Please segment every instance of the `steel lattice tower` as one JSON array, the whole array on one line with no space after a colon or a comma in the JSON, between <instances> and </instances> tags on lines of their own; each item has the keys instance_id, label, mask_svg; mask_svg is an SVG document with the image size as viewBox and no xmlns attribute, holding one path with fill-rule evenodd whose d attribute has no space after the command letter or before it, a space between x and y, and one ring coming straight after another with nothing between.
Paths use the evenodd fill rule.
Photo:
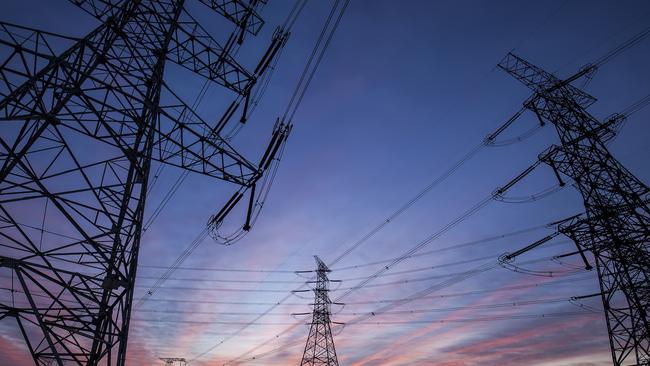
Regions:
<instances>
[{"instance_id":1,"label":"steel lattice tower","mask_svg":"<svg viewBox=\"0 0 650 366\"><path fill-rule=\"evenodd\" d=\"M161 361L165 362L165 366L174 366L174 365L176 362L178 366L186 366L187 362L185 358L160 358Z\"/></svg>"},{"instance_id":2,"label":"steel lattice tower","mask_svg":"<svg viewBox=\"0 0 650 366\"><path fill-rule=\"evenodd\" d=\"M315 256L317 267L316 273L317 273L316 285L314 289L314 300L312 321L310 325L310 330L300 366L307 365L312 366L317 365L338 366L338 364L335 347L331 330L331 301L329 297L329 280L327 275L330 271L324 262Z\"/></svg>"},{"instance_id":3,"label":"steel lattice tower","mask_svg":"<svg viewBox=\"0 0 650 366\"><path fill-rule=\"evenodd\" d=\"M555 126L562 144L553 147L541 155L541 160L552 167L561 180L559 173L564 174L572 179L583 197L586 214L560 226L559 231L575 241L579 248L583 248L593 253L600 284L614 365L650 365L650 320L647 315L650 308L650 211L648 203L650 189L617 161L610 153L604 143L614 135L612 126L621 119L616 116L605 122L600 122L585 110L595 101L593 97L570 85L572 81L592 71L596 67L588 67L564 81L512 54L508 55L498 66L535 91L533 97L527 101L526 107L534 112L542 123L549 122Z\"/></svg>"},{"instance_id":4,"label":"steel lattice tower","mask_svg":"<svg viewBox=\"0 0 650 366\"><path fill-rule=\"evenodd\" d=\"M276 37L254 73L246 70L228 54L236 39L242 40L244 33L256 34L263 23L253 6L240 0L200 0L240 28L223 47L185 11L183 0L70 0L102 22L82 40L0 22L0 272L11 279L11 298L0 298L0 319L15 319L36 365L124 365L149 173L152 160L229 182L238 187L238 192L253 188L264 170L241 155L219 135L219 126L208 125L171 91L163 80L165 65L169 60L230 90L236 100L247 100L252 88L281 43ZM228 213L234 203L232 198L220 214ZM64 52L55 52L53 44L63 45ZM232 104L222 122L235 112ZM281 140L276 129L273 145ZM266 157L278 147L268 146Z\"/></svg>"}]
</instances>

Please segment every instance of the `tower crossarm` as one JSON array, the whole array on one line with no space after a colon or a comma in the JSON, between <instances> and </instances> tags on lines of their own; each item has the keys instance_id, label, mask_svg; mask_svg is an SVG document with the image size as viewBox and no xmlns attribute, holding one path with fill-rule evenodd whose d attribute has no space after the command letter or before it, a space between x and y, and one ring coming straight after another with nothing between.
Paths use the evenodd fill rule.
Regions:
<instances>
[{"instance_id":1,"label":"tower crossarm","mask_svg":"<svg viewBox=\"0 0 650 366\"><path fill-rule=\"evenodd\" d=\"M222 46L188 13L184 11L179 20L168 51L168 59L187 69L196 73L233 91L240 95L245 95L249 93L256 79L252 74L234 60L230 54L230 50L235 42L235 38L232 34L226 45Z\"/></svg>"},{"instance_id":2,"label":"tower crossarm","mask_svg":"<svg viewBox=\"0 0 650 366\"><path fill-rule=\"evenodd\" d=\"M157 125L154 139L152 159L167 164L219 179L246 186L259 177L261 169L241 155L208 124L192 111L190 107L179 100L178 104L160 107L159 121Z\"/></svg>"},{"instance_id":3,"label":"tower crossarm","mask_svg":"<svg viewBox=\"0 0 650 366\"><path fill-rule=\"evenodd\" d=\"M160 19L161 22L174 22L174 29L167 49L163 50L155 49L155 42L151 43L152 51L165 53L167 59L183 67L233 91L240 95L246 95L255 82L255 77L241 65L237 63L229 53L230 49L234 43L234 35L224 47L212 37L190 14L183 10L179 17L175 19ZM102 21L106 21L110 18L120 13L127 2L123 0L68 0ZM139 5L144 8L148 8L148 2L143 2ZM155 9L149 9L152 14L156 14ZM154 18L147 21L156 20Z\"/></svg>"},{"instance_id":4,"label":"tower crossarm","mask_svg":"<svg viewBox=\"0 0 650 366\"><path fill-rule=\"evenodd\" d=\"M198 0L202 3L232 22L252 35L257 35L263 26L265 22L255 10L255 4L266 3L266 1L253 0L250 5L241 0Z\"/></svg>"},{"instance_id":5,"label":"tower crossarm","mask_svg":"<svg viewBox=\"0 0 650 366\"><path fill-rule=\"evenodd\" d=\"M4 97L0 103L0 120L33 123L33 127L25 131L23 141L18 140L14 143L31 144L49 123L54 123L63 128L68 128L114 146L121 146L129 141L138 127L135 119L139 106L145 104L147 96L139 92L147 80L110 79L90 74L76 78L62 80L74 67L83 66L90 68L97 66L96 60L102 59L104 63L100 68L125 67L126 65L99 51L101 44L94 44L94 38L85 39L86 46L72 48L60 56L55 56L48 40L53 37L61 38L65 41L76 41L71 38L57 36L46 32L0 23L0 47L13 50L5 60L1 77L5 83L0 92ZM258 175L258 168L241 155L215 132L214 128L201 119L194 111L171 91L165 87L170 102L159 107L158 122L153 128L155 132L152 159L209 176L244 185ZM65 100L69 96L75 99L75 110L67 109L54 113L58 108L56 103L51 108L41 105L42 110L34 109L31 101L38 96L38 89L60 88L53 96L54 100ZM9 149L14 154L21 152L7 142L5 160L8 169L14 161L9 153ZM67 89L59 86L62 81L70 85ZM31 41L24 43L32 47L23 46L19 39ZM110 103L111 99L121 100L121 103ZM28 63L21 62L22 58L32 60ZM44 70L35 70L40 64Z\"/></svg>"},{"instance_id":6,"label":"tower crossarm","mask_svg":"<svg viewBox=\"0 0 650 366\"><path fill-rule=\"evenodd\" d=\"M108 18L119 14L121 10L128 1L129 0L70 0L68 1L79 7L89 14L98 19L104 21Z\"/></svg>"},{"instance_id":7,"label":"tower crossarm","mask_svg":"<svg viewBox=\"0 0 650 366\"><path fill-rule=\"evenodd\" d=\"M539 94L544 94L548 91L556 88L560 85L564 84L562 80L550 73L509 52L503 60L497 66L513 76L522 83L534 91ZM568 83L562 87L562 92L571 97L582 107L587 107L595 102L596 98L573 86Z\"/></svg>"},{"instance_id":8,"label":"tower crossarm","mask_svg":"<svg viewBox=\"0 0 650 366\"><path fill-rule=\"evenodd\" d=\"M199 1L239 27L245 29L249 34L257 35L264 24L264 21L256 11L254 3L266 3L266 1L254 1L250 4L242 0L199 0ZM124 0L68 0L72 3L98 19L103 21L107 18L118 13L126 1Z\"/></svg>"}]
</instances>

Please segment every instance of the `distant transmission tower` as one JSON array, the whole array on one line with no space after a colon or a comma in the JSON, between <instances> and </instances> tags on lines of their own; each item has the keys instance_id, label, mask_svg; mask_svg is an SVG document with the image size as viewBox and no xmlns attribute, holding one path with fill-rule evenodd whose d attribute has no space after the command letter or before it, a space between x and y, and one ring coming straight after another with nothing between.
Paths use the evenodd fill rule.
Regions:
<instances>
[{"instance_id":1,"label":"distant transmission tower","mask_svg":"<svg viewBox=\"0 0 650 366\"><path fill-rule=\"evenodd\" d=\"M183 0L69 0L102 22L82 40L0 22L0 118L3 124L0 139L0 271L12 280L3 280L3 288L11 287L11 297L0 298L0 319L14 318L36 365L124 365L146 197L152 160L235 184L237 193L213 220L222 220L246 191L253 191L279 144L284 140L284 126L280 125L259 164L252 163L237 152L219 133L242 101L245 116L252 88L288 36L280 29L253 73L245 69L229 54L234 44L242 42L244 34L257 34L263 24L254 7L266 1L200 0L204 4L236 25L236 30L223 47L185 11ZM231 91L234 101L220 122L214 125L206 123L171 91L163 79L165 64L170 61Z\"/></svg>"},{"instance_id":2,"label":"distant transmission tower","mask_svg":"<svg viewBox=\"0 0 650 366\"><path fill-rule=\"evenodd\" d=\"M166 366L186 366L187 362L185 358L160 358L160 360L164 362Z\"/></svg>"},{"instance_id":3,"label":"distant transmission tower","mask_svg":"<svg viewBox=\"0 0 650 366\"><path fill-rule=\"evenodd\" d=\"M329 280L327 275L330 271L324 262L315 255L317 266L317 276L316 285L314 289L314 299L312 320L309 334L300 366L308 365L312 366L316 365L339 366L337 359L334 342L331 330L331 301L329 297Z\"/></svg>"},{"instance_id":4,"label":"distant transmission tower","mask_svg":"<svg viewBox=\"0 0 650 366\"><path fill-rule=\"evenodd\" d=\"M541 156L541 160L551 166L562 183L560 173L572 178L583 198L586 211L585 217L575 219L560 226L560 231L576 242L579 248L591 251L594 255L609 335L614 366L633 365L650 365L650 320L648 314L650 310L650 227L649 188L618 162L610 153L604 143L614 136L612 126L621 121L621 117L614 116L604 123L587 113L586 109L596 99L569 84L594 70L595 66L585 68L575 75L564 81L510 53L498 66L535 91L533 97L526 102L526 107L534 112L542 123L553 123L559 135L562 145L555 146Z\"/></svg>"}]
</instances>

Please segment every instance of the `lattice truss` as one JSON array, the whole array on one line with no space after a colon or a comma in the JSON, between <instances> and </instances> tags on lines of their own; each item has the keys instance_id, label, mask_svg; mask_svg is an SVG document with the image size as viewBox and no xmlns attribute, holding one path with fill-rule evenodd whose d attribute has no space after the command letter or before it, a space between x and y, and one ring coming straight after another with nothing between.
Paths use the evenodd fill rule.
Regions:
<instances>
[{"instance_id":1,"label":"lattice truss","mask_svg":"<svg viewBox=\"0 0 650 366\"><path fill-rule=\"evenodd\" d=\"M605 143L615 135L613 127L623 117L615 116L602 123L584 110L596 100L591 96L513 54L509 55L498 65L533 90L535 94L526 104L538 117L542 123L551 123L556 127L562 145L553 147L539 157L558 173L570 177L583 197L586 214L560 225L559 231L575 241L578 247L593 252L600 284L614 365L650 365L650 359L650 261L650 189L617 161L610 153Z\"/></svg>"},{"instance_id":2,"label":"lattice truss","mask_svg":"<svg viewBox=\"0 0 650 366\"><path fill-rule=\"evenodd\" d=\"M329 283L328 274L330 271L326 264L319 258L315 257L317 265L317 277L314 292L314 299L312 321L310 325L310 330L304 351L303 357L300 366L316 366L339 366L338 362L332 333L331 328L331 301L329 297Z\"/></svg>"},{"instance_id":3,"label":"lattice truss","mask_svg":"<svg viewBox=\"0 0 650 366\"><path fill-rule=\"evenodd\" d=\"M102 22L82 40L0 22L0 243L0 278L3 288L12 294L0 296L0 319L15 321L37 365L124 365L127 339L149 173L152 160L236 184L241 190L252 188L263 173L261 166L246 159L221 137L216 126L207 123L169 89L163 78L165 65L169 60L230 90L235 98L247 98L274 50L267 51L255 73L245 70L229 53L234 37L223 47L183 9L183 0L70 0ZM256 34L264 23L254 8L260 1L200 1L238 26L242 33ZM272 144L282 140L277 129ZM284 44L275 40L271 46L277 48Z\"/></svg>"}]
</instances>

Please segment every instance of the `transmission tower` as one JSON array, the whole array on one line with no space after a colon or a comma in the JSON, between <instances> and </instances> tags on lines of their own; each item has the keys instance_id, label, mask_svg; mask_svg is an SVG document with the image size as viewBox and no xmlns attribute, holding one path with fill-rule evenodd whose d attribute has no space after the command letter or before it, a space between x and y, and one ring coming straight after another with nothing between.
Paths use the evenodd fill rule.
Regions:
<instances>
[{"instance_id":1,"label":"transmission tower","mask_svg":"<svg viewBox=\"0 0 650 366\"><path fill-rule=\"evenodd\" d=\"M329 283L328 274L330 271L324 262L315 256L317 267L316 273L317 273L316 285L314 289L314 300L312 321L310 325L310 330L300 366L307 365L312 366L317 365L338 366L334 342L331 330L331 301L329 297Z\"/></svg>"},{"instance_id":2,"label":"transmission tower","mask_svg":"<svg viewBox=\"0 0 650 366\"><path fill-rule=\"evenodd\" d=\"M592 96L572 86L571 82L595 70L595 66L588 66L570 78L562 80L513 54L508 54L498 66L534 91L534 95L525 103L526 107L534 112L542 123L552 123L559 134L561 145L552 147L540 156L541 160L552 167L562 185L561 174L571 177L583 198L586 212L584 217L575 218L560 225L559 231L573 240L581 253L583 249L592 252L594 256L609 335L614 366L650 364L650 320L647 315L650 308L650 210L648 206L650 189L617 161L610 153L605 144L614 134L613 127L625 117L615 116L604 122L600 122L585 110L596 100Z\"/></svg>"},{"instance_id":3,"label":"transmission tower","mask_svg":"<svg viewBox=\"0 0 650 366\"><path fill-rule=\"evenodd\" d=\"M102 23L82 40L6 23L0 23L0 117L2 124L0 143L0 272L11 279L11 298L0 298L0 319L14 318L36 365L124 365L151 160L235 184L237 192L213 220L222 220L245 191L252 190L285 137L286 126L279 124L263 159L257 165L239 154L219 133L239 104L244 101L243 121L253 86L288 35L279 30L254 72L247 71L230 54L231 48L247 34L257 34L263 23L254 6L264 2L252 0L251 4L238 0L199 0L237 26L236 30L223 47L186 12L183 0L69 0L98 19ZM215 127L205 122L167 86L162 75L168 60L231 91L235 101Z\"/></svg>"},{"instance_id":4,"label":"transmission tower","mask_svg":"<svg viewBox=\"0 0 650 366\"><path fill-rule=\"evenodd\" d=\"M165 366L175 366L173 365L180 366L186 366L187 362L185 358L161 358L159 359L165 363Z\"/></svg>"}]
</instances>

